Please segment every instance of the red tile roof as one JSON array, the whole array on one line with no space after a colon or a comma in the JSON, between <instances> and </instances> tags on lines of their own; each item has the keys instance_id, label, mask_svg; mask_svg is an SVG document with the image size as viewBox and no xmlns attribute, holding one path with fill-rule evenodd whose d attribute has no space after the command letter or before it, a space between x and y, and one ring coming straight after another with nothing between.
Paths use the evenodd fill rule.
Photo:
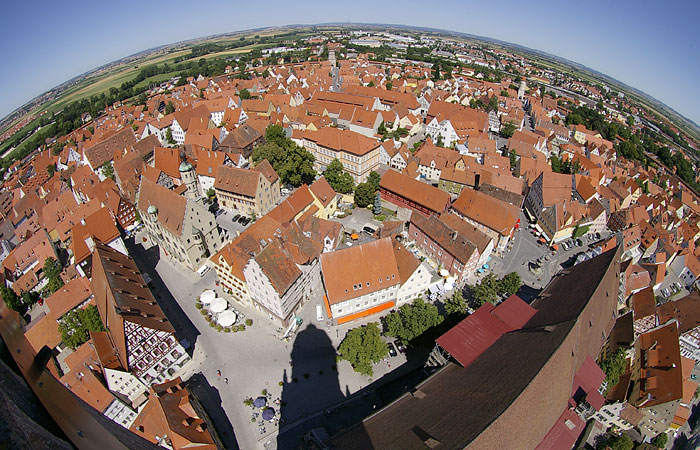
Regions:
<instances>
[{"instance_id":1,"label":"red tile roof","mask_svg":"<svg viewBox=\"0 0 700 450\"><path fill-rule=\"evenodd\" d=\"M515 295L513 295L496 307L488 303L483 305L472 314L437 339L436 342L461 364L465 367L470 364L499 338L506 333L521 328L537 311Z\"/></svg>"}]
</instances>

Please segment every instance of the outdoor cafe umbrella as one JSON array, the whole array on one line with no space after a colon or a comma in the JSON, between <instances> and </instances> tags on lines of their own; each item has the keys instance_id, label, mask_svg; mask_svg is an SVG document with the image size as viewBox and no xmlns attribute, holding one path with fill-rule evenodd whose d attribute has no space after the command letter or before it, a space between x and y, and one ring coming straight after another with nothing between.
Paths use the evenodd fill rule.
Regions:
<instances>
[{"instance_id":1,"label":"outdoor cafe umbrella","mask_svg":"<svg viewBox=\"0 0 700 450\"><path fill-rule=\"evenodd\" d=\"M253 405L256 407L261 408L265 406L267 401L266 397L260 396L254 400Z\"/></svg>"},{"instance_id":2,"label":"outdoor cafe umbrella","mask_svg":"<svg viewBox=\"0 0 700 450\"><path fill-rule=\"evenodd\" d=\"M236 314L234 311L230 310L225 310L218 316L217 321L220 325L226 327L230 326L234 324L236 320Z\"/></svg>"},{"instance_id":3,"label":"outdoor cafe umbrella","mask_svg":"<svg viewBox=\"0 0 700 450\"><path fill-rule=\"evenodd\" d=\"M210 305L210 308L212 312L217 313L223 312L228 306L228 305L227 301L223 298L218 297L213 300Z\"/></svg>"},{"instance_id":4,"label":"outdoor cafe umbrella","mask_svg":"<svg viewBox=\"0 0 700 450\"><path fill-rule=\"evenodd\" d=\"M206 290L201 294L200 299L201 303L206 305L211 303L216 297L216 293L212 290Z\"/></svg>"},{"instance_id":5,"label":"outdoor cafe umbrella","mask_svg":"<svg viewBox=\"0 0 700 450\"><path fill-rule=\"evenodd\" d=\"M262 412L262 418L265 420L269 421L273 420L273 419L275 415L275 411L273 408L269 407Z\"/></svg>"}]
</instances>

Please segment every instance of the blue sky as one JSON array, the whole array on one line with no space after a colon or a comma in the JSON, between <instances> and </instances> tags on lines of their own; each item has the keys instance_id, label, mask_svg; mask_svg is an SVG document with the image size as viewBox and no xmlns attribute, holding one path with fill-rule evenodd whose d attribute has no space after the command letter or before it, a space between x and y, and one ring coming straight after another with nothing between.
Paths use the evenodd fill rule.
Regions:
<instances>
[{"instance_id":1,"label":"blue sky","mask_svg":"<svg viewBox=\"0 0 700 450\"><path fill-rule=\"evenodd\" d=\"M382 2L357 0L351 2L305 1L228 2L145 1L123 0L119 2L83 1L60 2L28 0L4 3L0 20L0 53L3 63L0 69L0 118L37 95L71 78L95 67L148 48L202 36L259 27L302 23L345 22L390 23L438 28L469 33L520 44L572 60L611 76L653 96L700 124L700 91L696 82L700 69L700 37L696 21L700 14L700 1L593 0L588 2L503 0L497 1Z\"/></svg>"}]
</instances>

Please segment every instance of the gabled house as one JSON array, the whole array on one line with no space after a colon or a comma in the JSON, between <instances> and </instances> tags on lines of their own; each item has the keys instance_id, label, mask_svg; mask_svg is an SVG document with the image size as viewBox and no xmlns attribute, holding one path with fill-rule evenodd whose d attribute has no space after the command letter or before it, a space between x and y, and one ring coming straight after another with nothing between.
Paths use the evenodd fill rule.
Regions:
<instances>
[{"instance_id":1,"label":"gabled house","mask_svg":"<svg viewBox=\"0 0 700 450\"><path fill-rule=\"evenodd\" d=\"M176 377L191 359L176 337L174 329L151 292L132 258L98 242L95 246L93 254L91 287L102 321L106 326L109 345L104 355L98 355L105 365L105 354L112 356L110 362L106 367L129 371L149 386Z\"/></svg>"}]
</instances>

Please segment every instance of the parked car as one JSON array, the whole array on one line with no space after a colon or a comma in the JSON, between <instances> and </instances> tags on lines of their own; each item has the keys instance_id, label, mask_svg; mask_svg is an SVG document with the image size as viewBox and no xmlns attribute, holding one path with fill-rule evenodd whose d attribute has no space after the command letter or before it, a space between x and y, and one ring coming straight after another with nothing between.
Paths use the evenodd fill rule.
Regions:
<instances>
[{"instance_id":1,"label":"parked car","mask_svg":"<svg viewBox=\"0 0 700 450\"><path fill-rule=\"evenodd\" d=\"M244 215L240 215L239 219L238 217L238 222L242 223L248 218Z\"/></svg>"},{"instance_id":2,"label":"parked car","mask_svg":"<svg viewBox=\"0 0 700 450\"><path fill-rule=\"evenodd\" d=\"M580 247L584 244L583 243L581 239L580 238L576 240L576 245Z\"/></svg>"},{"instance_id":3,"label":"parked car","mask_svg":"<svg viewBox=\"0 0 700 450\"><path fill-rule=\"evenodd\" d=\"M395 343L397 348L400 353L405 354L406 352L406 346L400 340L396 340Z\"/></svg>"},{"instance_id":4,"label":"parked car","mask_svg":"<svg viewBox=\"0 0 700 450\"><path fill-rule=\"evenodd\" d=\"M676 289L676 292L680 292L682 289L682 287L680 283L678 282L673 282L672 286L673 285Z\"/></svg>"},{"instance_id":5,"label":"parked car","mask_svg":"<svg viewBox=\"0 0 700 450\"><path fill-rule=\"evenodd\" d=\"M661 291L663 296L667 298L670 296L670 292L668 288L663 288Z\"/></svg>"},{"instance_id":6,"label":"parked car","mask_svg":"<svg viewBox=\"0 0 700 450\"><path fill-rule=\"evenodd\" d=\"M389 353L392 357L396 357L398 354L393 342L389 342L388 345Z\"/></svg>"},{"instance_id":7,"label":"parked car","mask_svg":"<svg viewBox=\"0 0 700 450\"><path fill-rule=\"evenodd\" d=\"M241 217L241 215L239 214L236 214L234 217L233 215L232 222L237 222Z\"/></svg>"},{"instance_id":8,"label":"parked car","mask_svg":"<svg viewBox=\"0 0 700 450\"><path fill-rule=\"evenodd\" d=\"M240 220L240 222L243 226L247 226L251 220L250 218L244 217Z\"/></svg>"},{"instance_id":9,"label":"parked car","mask_svg":"<svg viewBox=\"0 0 700 450\"><path fill-rule=\"evenodd\" d=\"M202 277L210 270L210 266L206 265L202 265L197 271L200 276L201 277Z\"/></svg>"}]
</instances>

